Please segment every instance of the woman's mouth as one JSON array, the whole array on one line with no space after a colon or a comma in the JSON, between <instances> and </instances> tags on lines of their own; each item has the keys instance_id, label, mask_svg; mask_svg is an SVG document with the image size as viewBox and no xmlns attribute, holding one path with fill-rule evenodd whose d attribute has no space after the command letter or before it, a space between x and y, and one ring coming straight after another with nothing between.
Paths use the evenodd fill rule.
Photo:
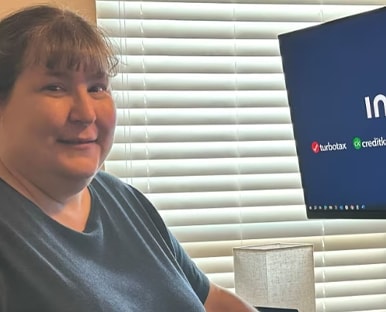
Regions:
<instances>
[{"instance_id":1,"label":"woman's mouth","mask_svg":"<svg viewBox=\"0 0 386 312\"><path fill-rule=\"evenodd\" d=\"M82 145L87 144L96 143L97 140L95 139L59 139L58 142L62 144L71 145Z\"/></svg>"}]
</instances>

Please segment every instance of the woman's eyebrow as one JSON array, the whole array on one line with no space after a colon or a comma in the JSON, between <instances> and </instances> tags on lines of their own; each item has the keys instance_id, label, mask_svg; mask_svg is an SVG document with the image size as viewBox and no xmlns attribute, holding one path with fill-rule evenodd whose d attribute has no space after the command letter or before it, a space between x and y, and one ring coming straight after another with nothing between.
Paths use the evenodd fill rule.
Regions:
<instances>
[{"instance_id":1,"label":"woman's eyebrow","mask_svg":"<svg viewBox=\"0 0 386 312\"><path fill-rule=\"evenodd\" d=\"M52 69L47 68L44 72L44 74L50 77L61 78L71 78L71 76L77 71L72 70L68 70ZM108 79L108 74L104 71L85 71L85 76L89 79L93 79L97 80L102 79Z\"/></svg>"},{"instance_id":2,"label":"woman's eyebrow","mask_svg":"<svg viewBox=\"0 0 386 312\"><path fill-rule=\"evenodd\" d=\"M44 72L44 74L51 77L60 78L68 78L70 76L70 72L62 70L52 69L46 69Z\"/></svg>"},{"instance_id":3,"label":"woman's eyebrow","mask_svg":"<svg viewBox=\"0 0 386 312\"><path fill-rule=\"evenodd\" d=\"M89 78L100 79L104 79L108 78L108 74L106 72L102 71L98 71L96 72L90 72L89 76L87 73L87 76L91 77Z\"/></svg>"}]
</instances>

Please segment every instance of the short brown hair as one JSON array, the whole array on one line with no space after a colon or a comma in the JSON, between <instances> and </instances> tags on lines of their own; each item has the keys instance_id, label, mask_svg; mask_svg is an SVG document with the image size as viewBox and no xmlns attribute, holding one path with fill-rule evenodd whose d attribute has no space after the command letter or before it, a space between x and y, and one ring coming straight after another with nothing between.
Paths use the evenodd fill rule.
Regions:
<instances>
[{"instance_id":1,"label":"short brown hair","mask_svg":"<svg viewBox=\"0 0 386 312\"><path fill-rule=\"evenodd\" d=\"M118 61L112 47L106 36L97 26L90 23L84 18L69 10L47 5L39 5L25 8L12 14L0 21L0 100L6 99L10 93L18 76L26 66L34 64L41 64L49 68L63 68L76 70L81 66L87 70L106 72L110 75L114 75Z\"/></svg>"}]
</instances>

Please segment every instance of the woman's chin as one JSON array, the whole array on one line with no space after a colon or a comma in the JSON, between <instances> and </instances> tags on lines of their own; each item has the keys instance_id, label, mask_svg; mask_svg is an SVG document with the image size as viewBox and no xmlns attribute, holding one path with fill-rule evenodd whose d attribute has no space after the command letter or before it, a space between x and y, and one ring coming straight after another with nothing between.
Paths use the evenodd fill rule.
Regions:
<instances>
[{"instance_id":1,"label":"woman's chin","mask_svg":"<svg viewBox=\"0 0 386 312\"><path fill-rule=\"evenodd\" d=\"M62 167L62 170L61 170L63 174L74 179L92 179L99 170L101 164L97 161L93 161L87 160L89 161L84 161L72 162L72 163Z\"/></svg>"}]
</instances>

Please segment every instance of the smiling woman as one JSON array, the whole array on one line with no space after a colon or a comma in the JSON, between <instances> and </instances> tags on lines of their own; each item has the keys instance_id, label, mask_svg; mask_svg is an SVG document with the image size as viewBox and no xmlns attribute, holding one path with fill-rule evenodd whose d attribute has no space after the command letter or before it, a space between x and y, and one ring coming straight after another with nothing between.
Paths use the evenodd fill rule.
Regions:
<instances>
[{"instance_id":1,"label":"smiling woman","mask_svg":"<svg viewBox=\"0 0 386 312\"><path fill-rule=\"evenodd\" d=\"M62 201L61 190L55 182L59 178L77 183L71 183L71 187L76 191L79 183L88 183L102 163L111 147L115 122L115 108L108 87L108 77L100 78L96 77L81 68L77 71L66 71L59 75L53 75L42 66L27 66L18 77L11 92L3 104L4 108L2 114L3 120L2 125L3 129L0 133L0 140L5 143L1 146L3 164L10 170L17 167L17 173L35 186L49 194L52 198ZM29 153L30 157L26 160L24 155L34 149L36 153ZM8 140L2 135L12 134L12 140Z\"/></svg>"},{"instance_id":2,"label":"smiling woman","mask_svg":"<svg viewBox=\"0 0 386 312\"><path fill-rule=\"evenodd\" d=\"M70 11L44 5L25 8L0 21L0 283L0 303L1 311L135 311L169 311L246 312L255 310L237 296L214 284L200 271L165 225L155 208L138 190L99 169L111 148L116 122L116 113L110 90L110 79L118 62L103 34L81 17Z\"/></svg>"},{"instance_id":3,"label":"smiling woman","mask_svg":"<svg viewBox=\"0 0 386 312\"><path fill-rule=\"evenodd\" d=\"M0 81L0 95L2 110L2 129L0 139L3 143L0 148L1 162L9 183L31 198L37 205L44 197L42 193L55 201L64 202L69 195L77 192L91 180L105 158L111 147L115 123L115 110L110 93L108 76L112 74L117 62L111 50L104 40L98 29L88 25L86 21L75 15L61 14L53 21L51 8L40 7L39 15L32 15L30 10L20 11L19 16L24 22L20 25L19 19L5 19L2 23L0 48L3 55L0 61L1 74ZM95 141L88 144L63 144L63 141L86 141ZM51 204L39 204L45 212L52 211ZM37 152L30 153L31 149Z\"/></svg>"}]
</instances>

